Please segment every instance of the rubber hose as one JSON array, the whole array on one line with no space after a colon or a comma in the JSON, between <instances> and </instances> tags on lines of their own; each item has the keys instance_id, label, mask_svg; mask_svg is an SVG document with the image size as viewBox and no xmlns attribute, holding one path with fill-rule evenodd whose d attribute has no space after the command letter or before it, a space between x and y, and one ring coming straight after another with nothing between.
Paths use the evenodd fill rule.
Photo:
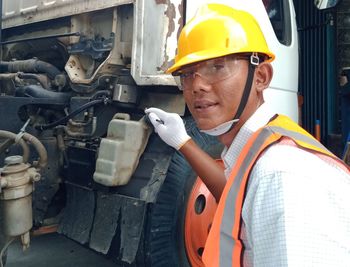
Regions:
<instances>
[{"instance_id":1,"label":"rubber hose","mask_svg":"<svg viewBox=\"0 0 350 267\"><path fill-rule=\"evenodd\" d=\"M45 167L47 165L48 159L46 148L44 146L40 141L39 139L38 139L34 136L28 133L24 133L23 138L26 141L31 143L34 147L39 155L38 167L41 168Z\"/></svg>"},{"instance_id":2,"label":"rubber hose","mask_svg":"<svg viewBox=\"0 0 350 267\"><path fill-rule=\"evenodd\" d=\"M26 60L19 60L11 62L3 61L0 62L0 73L9 72L11 73L22 72L46 73L49 77L50 79L54 79L56 76L60 74L60 71L53 65L49 63L35 59L30 59Z\"/></svg>"},{"instance_id":3,"label":"rubber hose","mask_svg":"<svg viewBox=\"0 0 350 267\"><path fill-rule=\"evenodd\" d=\"M24 163L28 162L29 156L29 147L23 139L20 139L19 141L19 145L20 145L23 151L23 161ZM18 134L13 133L8 131L0 130L0 137L3 138L14 140L12 141L15 142L17 135Z\"/></svg>"},{"instance_id":4,"label":"rubber hose","mask_svg":"<svg viewBox=\"0 0 350 267\"><path fill-rule=\"evenodd\" d=\"M108 90L101 90L96 92L89 98L92 100L94 100L101 96L110 96L111 94L112 93Z\"/></svg>"},{"instance_id":5,"label":"rubber hose","mask_svg":"<svg viewBox=\"0 0 350 267\"><path fill-rule=\"evenodd\" d=\"M50 91L45 89L41 86L35 85L27 85L29 86L25 86L16 88L16 96L28 96L28 95L35 98L48 98L57 100L58 103L64 103L69 102L69 101L71 97L71 93L67 93Z\"/></svg>"},{"instance_id":6,"label":"rubber hose","mask_svg":"<svg viewBox=\"0 0 350 267\"><path fill-rule=\"evenodd\" d=\"M43 125L39 125L35 127L38 130L44 130L52 128L64 123L81 112L95 105L105 102L105 99L98 99L89 102L79 107L79 108L75 110L71 113L55 122L49 124Z\"/></svg>"}]
</instances>

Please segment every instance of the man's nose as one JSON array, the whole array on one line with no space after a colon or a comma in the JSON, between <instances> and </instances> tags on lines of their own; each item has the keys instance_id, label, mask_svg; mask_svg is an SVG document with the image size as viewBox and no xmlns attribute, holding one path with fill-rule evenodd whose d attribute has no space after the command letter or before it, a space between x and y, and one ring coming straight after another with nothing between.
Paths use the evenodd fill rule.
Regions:
<instances>
[{"instance_id":1,"label":"man's nose","mask_svg":"<svg viewBox=\"0 0 350 267\"><path fill-rule=\"evenodd\" d=\"M206 78L201 75L200 73L196 72L194 72L192 78L192 89L193 93L196 93L202 91L206 91L210 90L211 85L209 83Z\"/></svg>"}]
</instances>

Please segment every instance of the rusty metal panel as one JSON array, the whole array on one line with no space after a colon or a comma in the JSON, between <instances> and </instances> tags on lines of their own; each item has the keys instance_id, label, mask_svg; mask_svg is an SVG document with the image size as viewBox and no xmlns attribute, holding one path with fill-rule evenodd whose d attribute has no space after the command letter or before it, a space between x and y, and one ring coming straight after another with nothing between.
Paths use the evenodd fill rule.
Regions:
<instances>
[{"instance_id":1,"label":"rusty metal panel","mask_svg":"<svg viewBox=\"0 0 350 267\"><path fill-rule=\"evenodd\" d=\"M67 16L74 15L107 8L124 4L129 4L134 2L134 0L3 0L3 10L2 19L3 17L2 26L3 28L7 28L25 24L47 20Z\"/></svg>"},{"instance_id":2,"label":"rusty metal panel","mask_svg":"<svg viewBox=\"0 0 350 267\"><path fill-rule=\"evenodd\" d=\"M165 75L164 72L173 62L175 55L177 44L177 38L182 27L183 17L183 7L182 0L139 0L135 2L134 27L133 45L132 66L132 75L138 85L175 85L173 77L169 75Z\"/></svg>"}]
</instances>

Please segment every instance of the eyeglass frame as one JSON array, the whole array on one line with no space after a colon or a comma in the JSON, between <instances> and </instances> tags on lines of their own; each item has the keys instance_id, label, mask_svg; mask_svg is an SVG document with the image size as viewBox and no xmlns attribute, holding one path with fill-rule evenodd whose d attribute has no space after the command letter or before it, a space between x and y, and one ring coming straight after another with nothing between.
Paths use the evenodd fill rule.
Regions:
<instances>
[{"instance_id":1,"label":"eyeglass frame","mask_svg":"<svg viewBox=\"0 0 350 267\"><path fill-rule=\"evenodd\" d=\"M193 69L197 67L197 69L200 69L196 66L202 65L204 64L209 65L208 62L218 60L222 58L224 59L228 58L232 58L235 60L249 60L250 64L257 66L258 65L266 59L261 55L257 55L259 54L255 52L251 54L231 54L203 61L196 62L192 64L188 65L181 69L176 71L172 74L178 86L179 90L183 91L185 88L182 81L181 80L181 75L183 75L183 71L189 70L187 75L191 75L192 79L194 79L195 75L197 75L205 80L210 84L214 84L218 82L222 81L230 77L235 74L233 73L232 73L219 80L215 80L211 81L207 79L197 70L198 71L193 71Z\"/></svg>"}]
</instances>

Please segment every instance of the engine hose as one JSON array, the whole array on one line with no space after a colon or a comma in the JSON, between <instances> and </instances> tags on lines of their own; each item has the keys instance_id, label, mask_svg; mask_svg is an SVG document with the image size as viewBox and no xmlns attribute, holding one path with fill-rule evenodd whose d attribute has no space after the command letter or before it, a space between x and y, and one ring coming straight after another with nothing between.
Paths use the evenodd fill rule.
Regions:
<instances>
[{"instance_id":1,"label":"engine hose","mask_svg":"<svg viewBox=\"0 0 350 267\"><path fill-rule=\"evenodd\" d=\"M42 168L46 166L48 161L48 158L46 149L39 139L32 135L27 133L24 133L22 138L26 141L32 144L36 150L39 156L39 160L37 165L36 167Z\"/></svg>"},{"instance_id":2,"label":"engine hose","mask_svg":"<svg viewBox=\"0 0 350 267\"><path fill-rule=\"evenodd\" d=\"M61 73L55 66L49 63L35 59L30 59L28 60L19 60L11 62L3 61L0 62L0 73L4 73L8 72L12 73L23 72L44 73L46 73L50 79L55 79L55 77Z\"/></svg>"},{"instance_id":3,"label":"engine hose","mask_svg":"<svg viewBox=\"0 0 350 267\"><path fill-rule=\"evenodd\" d=\"M106 101L109 102L109 100L105 98L101 99L97 99L89 102L81 106L77 109L72 112L66 116L52 123L44 125L39 125L35 127L35 129L43 131L57 126L66 122L70 119L78 114L83 111L95 105L102 103L106 103Z\"/></svg>"},{"instance_id":4,"label":"engine hose","mask_svg":"<svg viewBox=\"0 0 350 267\"><path fill-rule=\"evenodd\" d=\"M90 100L94 100L101 96L105 96L109 97L111 94L112 93L108 90L102 90L98 91L91 96L90 99Z\"/></svg>"},{"instance_id":5,"label":"engine hose","mask_svg":"<svg viewBox=\"0 0 350 267\"><path fill-rule=\"evenodd\" d=\"M29 147L26 142L22 139L19 140L19 145L20 145L23 151L23 162L28 162L29 156ZM0 130L0 138L11 139L12 142L10 143L12 144L14 143L17 137L17 134L13 133L8 131Z\"/></svg>"},{"instance_id":6,"label":"engine hose","mask_svg":"<svg viewBox=\"0 0 350 267\"><path fill-rule=\"evenodd\" d=\"M16 88L15 92L16 96L20 96L23 97L28 96L36 98L49 98L54 99L59 103L68 103L71 97L71 93L57 92L52 91L44 89L42 86L36 85L26 85L28 86L24 86Z\"/></svg>"},{"instance_id":7,"label":"engine hose","mask_svg":"<svg viewBox=\"0 0 350 267\"><path fill-rule=\"evenodd\" d=\"M19 143L21 146L23 150L23 162L28 162L29 156L29 147L27 143L25 142L28 142L32 144L36 150L39 156L38 167L41 168L45 167L47 163L48 158L46 149L41 142L37 138L32 135L28 133L23 133L23 135L21 139L19 139ZM17 134L8 131L0 130L0 137L8 139L11 139L14 143L17 137Z\"/></svg>"}]
</instances>

